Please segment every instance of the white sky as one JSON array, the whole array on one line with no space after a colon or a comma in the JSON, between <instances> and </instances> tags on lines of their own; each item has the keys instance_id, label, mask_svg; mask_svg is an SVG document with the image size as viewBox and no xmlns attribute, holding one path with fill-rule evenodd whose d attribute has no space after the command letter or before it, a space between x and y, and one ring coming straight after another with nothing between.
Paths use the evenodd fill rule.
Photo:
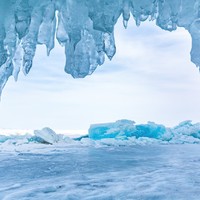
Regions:
<instances>
[{"instance_id":1,"label":"white sky","mask_svg":"<svg viewBox=\"0 0 200 200\"><path fill-rule=\"evenodd\" d=\"M117 52L114 58L111 62L107 60L105 64L97 69L93 75L83 79L73 80L71 76L64 73L64 66L65 62L64 49L57 45L52 52L50 57L46 57L46 51L44 47L38 48L32 69L29 75L25 78L21 72L18 83L15 83L11 77L3 92L2 99L0 106L0 128L15 129L39 129L47 126L56 129L88 129L90 124L95 123L114 121L120 119L128 119L136 121L138 123L145 123L148 121L153 121L164 124L168 126L172 126L184 120L190 119L194 121L200 121L200 75L197 68L190 61L190 56L191 40L189 34L184 29L179 29L175 32L166 32L155 26L152 22L143 24L140 28L137 28L132 21L127 30L122 27L122 23L120 20L116 27L115 33Z\"/></svg>"}]
</instances>

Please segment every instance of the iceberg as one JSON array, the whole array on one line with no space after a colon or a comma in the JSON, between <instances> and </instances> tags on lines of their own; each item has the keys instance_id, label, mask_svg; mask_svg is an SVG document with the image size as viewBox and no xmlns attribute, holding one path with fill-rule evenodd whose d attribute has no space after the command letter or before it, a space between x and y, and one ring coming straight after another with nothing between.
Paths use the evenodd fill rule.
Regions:
<instances>
[{"instance_id":1,"label":"iceberg","mask_svg":"<svg viewBox=\"0 0 200 200\"><path fill-rule=\"evenodd\" d=\"M55 36L60 45L65 46L66 63L65 68L65 72L70 74L75 78L82 78L93 73L97 67L103 64L105 59L105 55L111 60L116 51L114 33L114 28L116 23L120 16L122 16L125 29L131 16L134 18L137 26L142 22L148 19L156 21L157 26L168 31L174 31L179 27L183 27L191 34L192 40L191 60L196 66L200 67L200 37L199 35L200 27L199 11L200 1L198 0L128 0L43 0L0 0L0 7L0 94L10 76L14 76L16 81L21 70L26 76L32 67L35 53L37 45L46 45L48 56L54 47L54 42Z\"/></svg>"}]
</instances>

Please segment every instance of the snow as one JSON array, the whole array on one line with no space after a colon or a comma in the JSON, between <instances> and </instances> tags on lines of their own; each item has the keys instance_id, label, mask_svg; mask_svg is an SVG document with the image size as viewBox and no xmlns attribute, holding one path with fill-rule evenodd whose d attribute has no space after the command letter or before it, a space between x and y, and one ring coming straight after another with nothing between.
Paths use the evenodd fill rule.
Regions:
<instances>
[{"instance_id":1,"label":"snow","mask_svg":"<svg viewBox=\"0 0 200 200\"><path fill-rule=\"evenodd\" d=\"M85 0L82 1L78 0L48 0L38 1L26 0L28 1L14 0L10 1L4 0L0 0L0 7L0 92L1 92L9 77L13 75L16 81L21 70L26 76L32 67L33 60L38 43L46 46L48 55L54 47L54 38L56 38L60 44L65 47L66 62L65 71L70 74L75 78L82 78L93 73L98 66L103 64L106 56L111 60L116 51L114 32L115 25L122 14L124 27L126 28L131 15L132 15L138 27L142 21L148 20L155 20L157 25L164 30L173 31L179 27L183 27L191 34L192 40L191 60L198 66L200 66L199 14L199 10L200 0L185 0L179 1L167 0L163 1L159 0L117 0L113 1Z\"/></svg>"},{"instance_id":2,"label":"snow","mask_svg":"<svg viewBox=\"0 0 200 200\"><path fill-rule=\"evenodd\" d=\"M127 200L138 199L145 200L149 199L166 200L172 199L181 200L189 200L187 199L200 200L200 195L199 191L200 175L199 171L200 165L200 146L195 144L175 145L154 145L140 146L142 145L131 146L85 147L78 146L70 147L54 147L53 149L51 145L41 148L36 152L26 152L22 153L18 152L14 154L8 153L1 153L0 160L0 174L1 178L0 185L0 199L5 200L10 200L17 199L24 200L47 199L52 200L56 199L63 200L91 200L96 199L100 200L109 199Z\"/></svg>"}]
</instances>

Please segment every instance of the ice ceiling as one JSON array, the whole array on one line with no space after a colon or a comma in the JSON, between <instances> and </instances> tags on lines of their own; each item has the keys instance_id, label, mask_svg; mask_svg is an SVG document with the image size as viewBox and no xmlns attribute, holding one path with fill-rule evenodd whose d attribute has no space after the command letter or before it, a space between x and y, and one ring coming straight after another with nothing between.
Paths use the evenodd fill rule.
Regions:
<instances>
[{"instance_id":1,"label":"ice ceiling","mask_svg":"<svg viewBox=\"0 0 200 200\"><path fill-rule=\"evenodd\" d=\"M104 63L105 55L110 59L114 56L116 49L114 35L114 27L119 17L122 15L125 29L132 15L138 27L142 21L148 20L156 20L156 24L162 29L170 31L176 30L177 27L183 27L188 30L192 37L191 61L200 67L200 0L0 0L0 11L1 15L0 20L0 93L10 76L14 76L16 81L19 73L21 69L26 76L31 69L37 45L42 44L46 45L48 55L54 47L54 41L55 37L61 45L65 47L66 60L65 71L70 74L75 78L81 78L93 73L96 68Z\"/></svg>"}]
</instances>

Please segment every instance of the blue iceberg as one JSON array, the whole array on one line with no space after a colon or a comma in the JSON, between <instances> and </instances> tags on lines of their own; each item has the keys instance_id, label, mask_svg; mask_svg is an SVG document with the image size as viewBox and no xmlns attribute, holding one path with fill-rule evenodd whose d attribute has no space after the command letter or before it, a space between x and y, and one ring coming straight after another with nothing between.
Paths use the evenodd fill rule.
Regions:
<instances>
[{"instance_id":1,"label":"blue iceberg","mask_svg":"<svg viewBox=\"0 0 200 200\"><path fill-rule=\"evenodd\" d=\"M148 122L148 124L135 125L135 121L125 120L120 120L113 123L109 123L101 124L91 125L89 129L89 137L92 139L97 140L105 138L110 138L125 139L128 137L133 137L133 136L137 138L142 137L156 138L156 139L160 138L166 133L166 129L164 125L160 125L156 124L153 122Z\"/></svg>"},{"instance_id":2,"label":"blue iceberg","mask_svg":"<svg viewBox=\"0 0 200 200\"><path fill-rule=\"evenodd\" d=\"M134 121L126 120L121 120L111 123L97 124L91 125L88 132L89 132L89 138L93 139L94 140L98 140L110 138L121 139L130 139L131 137L135 137L136 139L145 138L150 138L173 143L183 143L189 141L193 143L199 142L200 140L200 123L193 124L190 120L182 122L178 125L172 128L166 127L164 125L153 123L155 122L149 122L146 124L140 124L136 125Z\"/></svg>"}]
</instances>

